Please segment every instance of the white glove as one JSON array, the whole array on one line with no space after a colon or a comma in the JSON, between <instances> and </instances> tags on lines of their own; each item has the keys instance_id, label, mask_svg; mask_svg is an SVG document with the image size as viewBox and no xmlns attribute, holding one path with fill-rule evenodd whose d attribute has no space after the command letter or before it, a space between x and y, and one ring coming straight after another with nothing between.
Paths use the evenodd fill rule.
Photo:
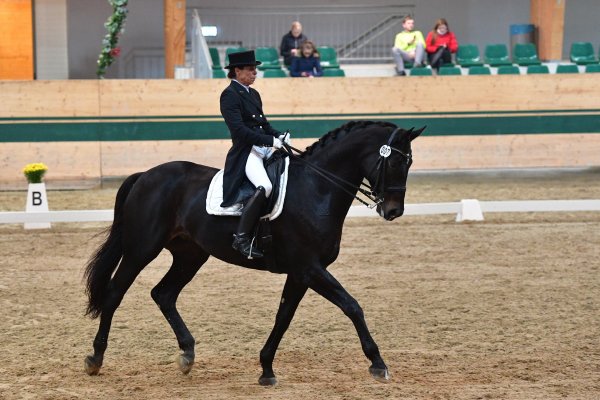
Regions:
<instances>
[{"instance_id":1,"label":"white glove","mask_svg":"<svg viewBox=\"0 0 600 400\"><path fill-rule=\"evenodd\" d=\"M277 149L281 149L283 147L283 143L279 138L273 137L273 147Z\"/></svg>"},{"instance_id":2,"label":"white glove","mask_svg":"<svg viewBox=\"0 0 600 400\"><path fill-rule=\"evenodd\" d=\"M279 136L279 140L283 141L285 144L290 145L291 145L290 136L289 132L287 135L283 134Z\"/></svg>"}]
</instances>

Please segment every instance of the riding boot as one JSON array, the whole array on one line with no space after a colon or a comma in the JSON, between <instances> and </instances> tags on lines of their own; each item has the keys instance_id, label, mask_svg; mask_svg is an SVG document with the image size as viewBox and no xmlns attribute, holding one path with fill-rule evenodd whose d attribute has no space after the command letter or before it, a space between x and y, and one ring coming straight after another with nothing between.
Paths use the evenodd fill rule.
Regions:
<instances>
[{"instance_id":1,"label":"riding boot","mask_svg":"<svg viewBox=\"0 0 600 400\"><path fill-rule=\"evenodd\" d=\"M233 248L249 259L263 257L262 252L252 246L252 233L260 217L267 199L264 188L259 186L253 196L248 200L247 204L243 207L237 232L234 236L234 240L232 246Z\"/></svg>"}]
</instances>

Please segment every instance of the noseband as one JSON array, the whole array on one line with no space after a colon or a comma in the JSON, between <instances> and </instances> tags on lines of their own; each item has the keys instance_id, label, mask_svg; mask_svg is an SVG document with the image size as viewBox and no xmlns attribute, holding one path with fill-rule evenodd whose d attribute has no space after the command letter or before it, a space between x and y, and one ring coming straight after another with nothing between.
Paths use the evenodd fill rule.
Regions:
<instances>
[{"instance_id":1,"label":"noseband","mask_svg":"<svg viewBox=\"0 0 600 400\"><path fill-rule=\"evenodd\" d=\"M373 208L380 204L384 201L384 192L406 192L406 186L392 186L386 187L385 178L386 169L389 162L388 158L394 150L406 159L406 163L410 164L413 156L409 153L405 153L391 145L401 128L396 128L392 133L387 143L381 146L379 152L380 156L371 171L377 170L378 172L375 183L372 188L369 184L362 182L359 187L314 164L294 154L293 151L301 155L303 152L285 143L283 145L289 155L304 163L315 171L321 176L341 189L369 208ZM361 193L374 203L369 204L354 194L357 192ZM353 189L354 193L345 187Z\"/></svg>"}]
</instances>

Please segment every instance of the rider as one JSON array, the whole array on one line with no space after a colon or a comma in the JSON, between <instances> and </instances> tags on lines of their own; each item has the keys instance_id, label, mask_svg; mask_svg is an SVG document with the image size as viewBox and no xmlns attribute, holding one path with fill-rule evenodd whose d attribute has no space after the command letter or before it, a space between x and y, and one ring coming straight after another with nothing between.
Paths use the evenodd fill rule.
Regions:
<instances>
[{"instance_id":1,"label":"rider","mask_svg":"<svg viewBox=\"0 0 600 400\"><path fill-rule=\"evenodd\" d=\"M244 206L237 231L234 235L233 248L249 258L263 257L262 253L252 246L252 231L260 217L267 199L271 194L272 186L264 167L263 160L269 157L275 148L281 148L284 135L272 128L263 112L261 98L258 92L249 86L254 83L257 73L256 67L262 63L256 60L254 50L229 54L228 77L232 82L222 93L220 99L220 110L230 132L233 144L227 154L223 179L223 201L220 207L228 207L245 199L238 199L239 191L246 177L257 189Z\"/></svg>"}]
</instances>

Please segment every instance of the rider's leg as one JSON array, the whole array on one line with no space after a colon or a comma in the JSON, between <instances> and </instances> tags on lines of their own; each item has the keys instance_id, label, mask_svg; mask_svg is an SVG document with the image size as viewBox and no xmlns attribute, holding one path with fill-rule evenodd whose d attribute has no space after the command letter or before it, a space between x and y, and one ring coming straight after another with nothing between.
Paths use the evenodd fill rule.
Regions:
<instances>
[{"instance_id":1,"label":"rider's leg","mask_svg":"<svg viewBox=\"0 0 600 400\"><path fill-rule=\"evenodd\" d=\"M246 165L246 174L251 182L257 187L256 191L243 208L237 232L234 236L232 247L240 252L245 256L249 258L256 258L264 256L258 249L252 246L252 233L259 219L262 214L265 203L272 190L272 186L263 165L263 158L260 149L255 150L254 147L248 158Z\"/></svg>"}]
</instances>

